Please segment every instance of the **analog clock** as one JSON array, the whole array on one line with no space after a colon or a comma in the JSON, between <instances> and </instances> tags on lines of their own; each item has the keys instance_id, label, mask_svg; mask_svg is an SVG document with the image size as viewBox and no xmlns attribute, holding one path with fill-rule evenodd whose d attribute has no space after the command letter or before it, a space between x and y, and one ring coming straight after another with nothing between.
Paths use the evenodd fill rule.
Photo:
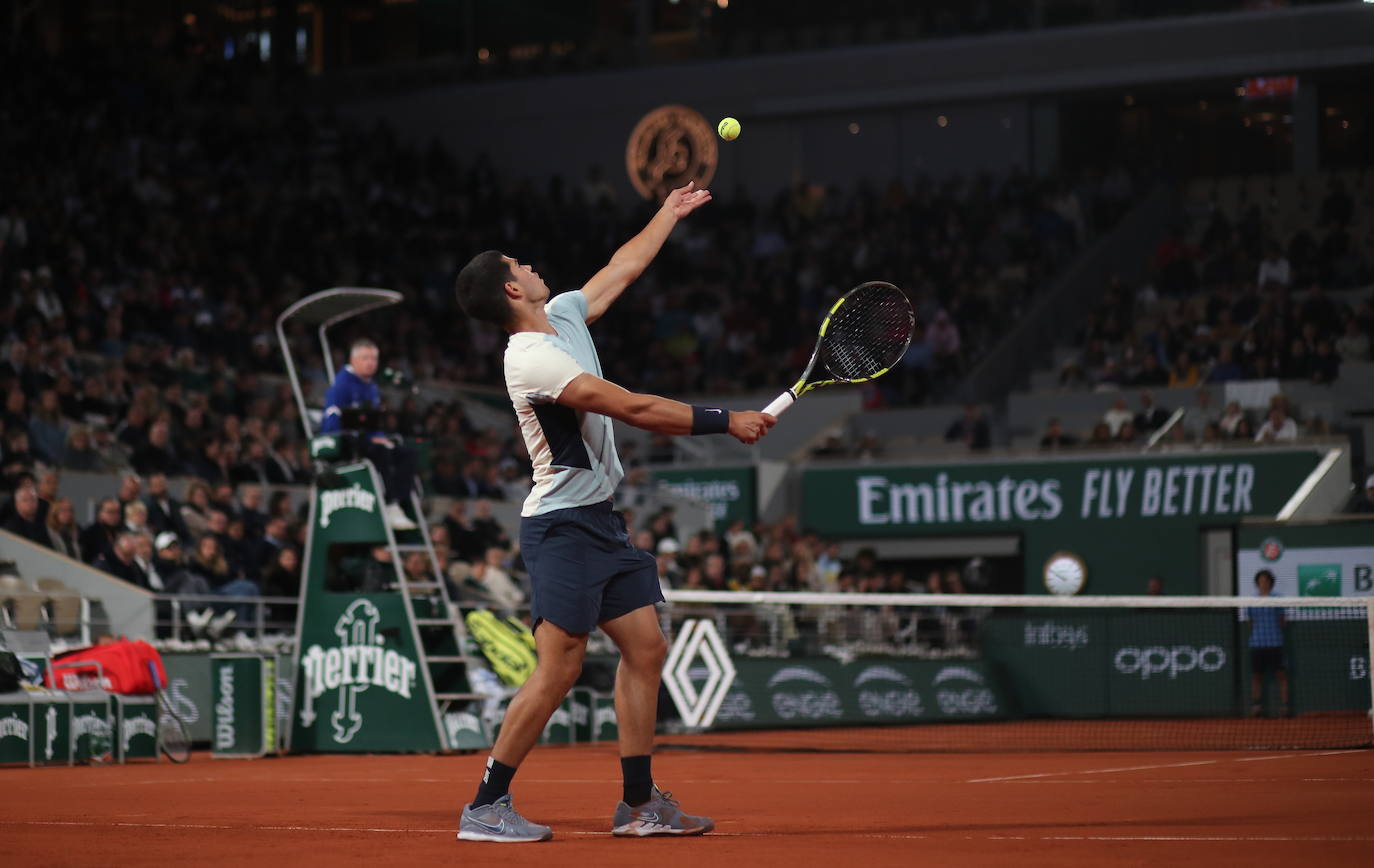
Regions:
<instances>
[{"instance_id":1,"label":"analog clock","mask_svg":"<svg viewBox=\"0 0 1374 868\"><path fill-rule=\"evenodd\" d=\"M1048 591L1054 594L1067 596L1079 593L1085 585L1087 574L1086 566L1083 560L1073 553L1060 551L1054 554L1046 561L1043 572L1043 581Z\"/></svg>"}]
</instances>

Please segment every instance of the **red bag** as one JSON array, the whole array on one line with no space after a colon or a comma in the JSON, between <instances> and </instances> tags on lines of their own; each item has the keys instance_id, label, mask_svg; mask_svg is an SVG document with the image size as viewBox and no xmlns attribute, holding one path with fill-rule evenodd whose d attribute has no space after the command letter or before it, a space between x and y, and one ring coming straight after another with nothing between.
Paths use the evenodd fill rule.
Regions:
<instances>
[{"instance_id":1,"label":"red bag","mask_svg":"<svg viewBox=\"0 0 1374 868\"><path fill-rule=\"evenodd\" d=\"M64 690L101 689L120 694L152 694L157 690L148 663L152 663L156 670L159 683L166 684L166 674L158 651L142 640L132 641L122 640L62 654L54 659L53 676L57 683L48 686ZM86 666L71 665L80 663L91 664ZM59 668L57 664L68 664Z\"/></svg>"}]
</instances>

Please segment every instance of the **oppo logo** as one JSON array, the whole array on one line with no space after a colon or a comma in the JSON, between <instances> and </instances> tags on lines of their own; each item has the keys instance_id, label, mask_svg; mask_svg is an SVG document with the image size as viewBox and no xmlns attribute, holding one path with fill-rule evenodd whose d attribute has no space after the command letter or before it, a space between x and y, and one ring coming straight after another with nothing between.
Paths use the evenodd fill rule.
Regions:
<instances>
[{"instance_id":1,"label":"oppo logo","mask_svg":"<svg viewBox=\"0 0 1374 868\"><path fill-rule=\"evenodd\" d=\"M1167 675L1170 680L1177 678L1180 673L1198 670L1204 672L1216 672L1226 665L1227 657L1225 650L1216 644L1198 648L1191 646L1177 645L1172 647L1154 646L1145 648L1125 647L1118 650L1114 658L1114 664L1117 671L1128 675L1138 674L1142 680L1147 680L1153 676Z\"/></svg>"}]
</instances>

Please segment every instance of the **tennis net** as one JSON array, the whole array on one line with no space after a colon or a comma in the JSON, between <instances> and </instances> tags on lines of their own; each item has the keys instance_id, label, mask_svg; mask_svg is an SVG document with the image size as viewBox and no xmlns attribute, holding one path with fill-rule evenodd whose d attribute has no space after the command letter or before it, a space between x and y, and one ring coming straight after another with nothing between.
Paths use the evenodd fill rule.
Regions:
<instances>
[{"instance_id":1,"label":"tennis net","mask_svg":"<svg viewBox=\"0 0 1374 868\"><path fill-rule=\"evenodd\" d=\"M664 679L679 714L664 742L682 746L795 750L880 751L973 751L1336 748L1374 746L1368 652L1374 627L1374 598L1082 597L891 594L834 594L674 591L662 613L672 645Z\"/></svg>"}]
</instances>

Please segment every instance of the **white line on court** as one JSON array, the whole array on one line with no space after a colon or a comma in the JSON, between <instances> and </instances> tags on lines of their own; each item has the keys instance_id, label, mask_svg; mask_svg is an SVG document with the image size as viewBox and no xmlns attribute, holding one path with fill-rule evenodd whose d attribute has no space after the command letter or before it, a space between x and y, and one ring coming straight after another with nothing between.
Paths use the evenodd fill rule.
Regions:
<instances>
[{"instance_id":1,"label":"white line on court","mask_svg":"<svg viewBox=\"0 0 1374 868\"><path fill-rule=\"evenodd\" d=\"M1374 842L1374 836L1270 835L1029 835L939 835L872 833L832 832L837 836L892 840L928 840L940 837L953 837L971 841L1032 840L1053 841L1212 842ZM178 829L192 831L216 830L229 831L272 831L318 833L455 834L454 828L409 828L278 825L244 825L185 823L117 822L38 820L0 820L0 826L65 826L69 827ZM795 836L795 831L725 832L716 830L708 837L770 837ZM609 834L605 831L574 830L557 834L591 837L602 837Z\"/></svg>"},{"instance_id":2,"label":"white line on court","mask_svg":"<svg viewBox=\"0 0 1374 868\"><path fill-rule=\"evenodd\" d=\"M1201 760L1176 763L1157 764L1082 770L1045 772L1020 775L970 779L964 783L979 783L1019 781L1031 779L1072 775L1105 774L1129 771L1147 770L1216 764L1221 760Z\"/></svg>"},{"instance_id":3,"label":"white line on court","mask_svg":"<svg viewBox=\"0 0 1374 868\"><path fill-rule=\"evenodd\" d=\"M1153 764L1125 767L1035 773L1031 774L973 779L967 779L965 783L1013 782L1041 778L1118 773L1122 772L1218 764L1225 762L1246 762L1341 755L1362 752L1360 749L1280 754L1257 757L1224 758L1176 763Z\"/></svg>"}]
</instances>

